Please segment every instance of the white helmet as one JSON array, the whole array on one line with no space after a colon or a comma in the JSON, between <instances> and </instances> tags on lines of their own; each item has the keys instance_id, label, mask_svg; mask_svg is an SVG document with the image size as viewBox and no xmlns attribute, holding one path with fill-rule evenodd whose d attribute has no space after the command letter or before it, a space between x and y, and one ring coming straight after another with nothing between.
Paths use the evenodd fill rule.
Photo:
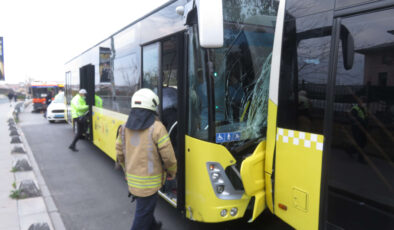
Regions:
<instances>
[{"instance_id":1,"label":"white helmet","mask_svg":"<svg viewBox=\"0 0 394 230\"><path fill-rule=\"evenodd\" d=\"M87 91L84 89L80 89L79 92L79 94L87 94Z\"/></svg>"},{"instance_id":2,"label":"white helmet","mask_svg":"<svg viewBox=\"0 0 394 230\"><path fill-rule=\"evenodd\" d=\"M140 108L156 111L157 107L159 104L159 99L157 95L150 89L146 88L142 88L134 93L131 100L131 108Z\"/></svg>"}]
</instances>

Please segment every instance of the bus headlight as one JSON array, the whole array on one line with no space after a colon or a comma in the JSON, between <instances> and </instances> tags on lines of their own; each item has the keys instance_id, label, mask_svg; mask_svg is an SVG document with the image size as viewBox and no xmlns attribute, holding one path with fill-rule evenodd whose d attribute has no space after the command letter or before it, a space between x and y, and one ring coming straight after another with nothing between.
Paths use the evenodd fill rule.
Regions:
<instances>
[{"instance_id":1,"label":"bus headlight","mask_svg":"<svg viewBox=\"0 0 394 230\"><path fill-rule=\"evenodd\" d=\"M225 169L224 169L220 163L216 162L207 162L206 165L207 170L208 174L206 174L211 182L212 188L217 198L225 200L232 200L241 199L244 193L244 192L243 188L242 190L236 189L230 180ZM227 166L231 168L233 166ZM229 213L230 209L228 209Z\"/></svg>"},{"instance_id":2,"label":"bus headlight","mask_svg":"<svg viewBox=\"0 0 394 230\"><path fill-rule=\"evenodd\" d=\"M237 215L238 209L234 207L234 209L233 207L230 211L230 215L233 216Z\"/></svg>"},{"instance_id":3,"label":"bus headlight","mask_svg":"<svg viewBox=\"0 0 394 230\"><path fill-rule=\"evenodd\" d=\"M211 174L211 177L212 181L216 181L215 182L219 179L220 175L219 173L215 172Z\"/></svg>"},{"instance_id":4,"label":"bus headlight","mask_svg":"<svg viewBox=\"0 0 394 230\"><path fill-rule=\"evenodd\" d=\"M227 211L228 210L225 209L221 210L220 214L223 218L224 217L227 215Z\"/></svg>"},{"instance_id":5,"label":"bus headlight","mask_svg":"<svg viewBox=\"0 0 394 230\"><path fill-rule=\"evenodd\" d=\"M223 185L218 185L216 189L217 189L217 192L221 194L221 192L222 194L225 188L225 186Z\"/></svg>"}]
</instances>

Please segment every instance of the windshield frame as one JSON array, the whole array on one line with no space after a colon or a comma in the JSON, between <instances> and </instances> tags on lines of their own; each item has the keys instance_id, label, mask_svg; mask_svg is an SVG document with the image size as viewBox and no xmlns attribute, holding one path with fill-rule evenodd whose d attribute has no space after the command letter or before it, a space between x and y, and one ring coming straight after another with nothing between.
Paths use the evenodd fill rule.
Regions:
<instances>
[{"instance_id":1,"label":"windshield frame","mask_svg":"<svg viewBox=\"0 0 394 230\"><path fill-rule=\"evenodd\" d=\"M260 140L266 137L266 132L268 116L268 102L269 96L267 92L264 104L266 108L263 116L259 111L257 119L252 120L258 123L261 128L257 135L250 135L253 131L250 127L255 123L247 122L248 117L242 122L236 121L232 117L230 121L223 118L224 126L227 121L229 126L222 129L228 131L223 134L238 135L238 139L236 138L230 141L218 142L218 115L225 117L234 111L229 112L226 104L232 101L226 102L227 98L231 98L235 95L228 93L228 83L229 79L226 75L231 73L226 65L232 63L227 54L233 52L237 55L240 49L239 40L246 41L248 51L253 52L253 55L249 53L248 60L245 59L242 68L248 67L256 69L250 75L255 76L247 80L252 83L249 87L247 94L248 94L250 104L255 93L255 86L260 78L268 78L268 88L269 86L269 68L268 75L262 75L263 69L262 65L267 63L270 69L277 12L277 8L274 13L270 12L266 14L248 15L251 17L244 17L239 21L233 21L230 14L224 17L230 16L229 20L224 20L224 33L228 35L227 44L220 48L204 48L200 46L198 39L198 29L197 22L190 26L188 33L191 38L187 47L195 47L193 51L189 48L189 52L193 52L191 59L189 54L189 61L195 61L194 65L188 64L189 68L188 72L189 78L197 78L197 74L202 74L205 82L206 97L205 107L208 107L208 111L199 110L200 114L196 114L189 110L189 120L188 125L193 124L189 121L195 118L192 116L208 116L207 127L203 131L199 125L200 131L195 131L190 126L188 132L191 136L214 143L227 145L232 142L247 142ZM215 97L225 98L222 110L222 115L218 114L216 110L217 105ZM189 80L188 86L190 97L197 88L194 84L197 80ZM214 68L213 63L218 64L217 68L223 68L222 82L217 82L216 78L219 70ZM221 96L217 95L215 85L221 87L223 92ZM262 56L263 61L259 63L252 60L253 56L257 57ZM212 59L216 55L220 55L215 58L222 59L215 63ZM257 52L264 49L268 50L262 55ZM245 103L242 108L238 108L238 111L244 111ZM245 138L239 138L242 131ZM251 131L243 132L246 127ZM268 36L270 42L265 42ZM266 37L258 37L262 34ZM193 102L189 99L189 105ZM219 54L214 52L220 50ZM231 51L236 48L238 51ZM259 68L255 68L256 63ZM194 71L189 69L194 67ZM253 136L258 138L248 138ZM266 119L260 118L261 115ZM258 120L263 121L259 123Z\"/></svg>"}]
</instances>

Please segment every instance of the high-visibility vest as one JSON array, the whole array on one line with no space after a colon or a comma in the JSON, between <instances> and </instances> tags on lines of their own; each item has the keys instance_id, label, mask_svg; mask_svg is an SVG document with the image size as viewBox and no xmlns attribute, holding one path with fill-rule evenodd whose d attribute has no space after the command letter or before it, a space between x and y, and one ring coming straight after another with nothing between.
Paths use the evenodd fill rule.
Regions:
<instances>
[{"instance_id":1,"label":"high-visibility vest","mask_svg":"<svg viewBox=\"0 0 394 230\"><path fill-rule=\"evenodd\" d=\"M95 95L95 106L101 108L102 108L103 104L101 97L100 97L97 95Z\"/></svg>"},{"instance_id":2,"label":"high-visibility vest","mask_svg":"<svg viewBox=\"0 0 394 230\"><path fill-rule=\"evenodd\" d=\"M89 107L86 104L86 102L84 98L82 98L78 93L76 96L75 95L71 101L71 114L73 119L79 117L83 115L87 112Z\"/></svg>"},{"instance_id":3,"label":"high-visibility vest","mask_svg":"<svg viewBox=\"0 0 394 230\"><path fill-rule=\"evenodd\" d=\"M365 110L361 108L358 104L354 105L352 108L353 111L354 109L357 113L357 117L363 120L367 119L366 118L366 114Z\"/></svg>"}]
</instances>

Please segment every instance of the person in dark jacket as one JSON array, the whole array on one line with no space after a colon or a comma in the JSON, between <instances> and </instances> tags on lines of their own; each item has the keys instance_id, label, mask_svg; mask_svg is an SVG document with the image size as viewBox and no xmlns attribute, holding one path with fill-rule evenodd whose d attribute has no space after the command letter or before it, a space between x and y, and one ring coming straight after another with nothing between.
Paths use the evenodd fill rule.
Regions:
<instances>
[{"instance_id":1,"label":"person in dark jacket","mask_svg":"<svg viewBox=\"0 0 394 230\"><path fill-rule=\"evenodd\" d=\"M10 90L7 96L8 96L10 105L11 108L12 105L12 100L14 96L14 94L12 90Z\"/></svg>"},{"instance_id":2,"label":"person in dark jacket","mask_svg":"<svg viewBox=\"0 0 394 230\"><path fill-rule=\"evenodd\" d=\"M47 109L49 105L52 101L53 96L52 91L48 91L45 102L45 106L44 117L46 117L47 111Z\"/></svg>"}]
</instances>

